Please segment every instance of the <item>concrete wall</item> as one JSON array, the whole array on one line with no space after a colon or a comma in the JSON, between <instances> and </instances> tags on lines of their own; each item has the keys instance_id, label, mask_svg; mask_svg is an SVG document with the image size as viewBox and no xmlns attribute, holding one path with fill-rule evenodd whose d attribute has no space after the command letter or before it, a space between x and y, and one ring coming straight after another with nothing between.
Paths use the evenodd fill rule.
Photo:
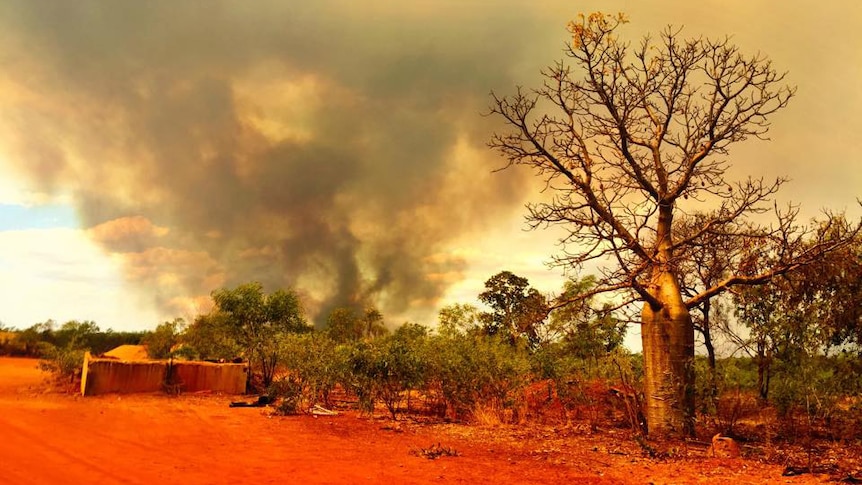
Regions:
<instances>
[{"instance_id":1,"label":"concrete wall","mask_svg":"<svg viewBox=\"0 0 862 485\"><path fill-rule=\"evenodd\" d=\"M84 360L82 375L81 390L82 395L88 396L111 393L164 392L169 361L122 361L113 359L93 358L87 353ZM200 362L173 361L173 381L178 383L182 392L211 391L229 394L240 394L244 392L246 379L246 364L220 364Z\"/></svg>"},{"instance_id":2,"label":"concrete wall","mask_svg":"<svg viewBox=\"0 0 862 485\"><path fill-rule=\"evenodd\" d=\"M173 377L182 385L181 390L185 392L210 391L232 394L240 394L245 392L246 380L246 364L221 363L174 361Z\"/></svg>"}]
</instances>

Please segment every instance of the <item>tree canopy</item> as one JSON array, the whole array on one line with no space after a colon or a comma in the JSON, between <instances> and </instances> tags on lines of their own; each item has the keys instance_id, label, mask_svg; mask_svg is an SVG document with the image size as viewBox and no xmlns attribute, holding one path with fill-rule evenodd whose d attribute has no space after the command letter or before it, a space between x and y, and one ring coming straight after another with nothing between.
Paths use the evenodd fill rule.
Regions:
<instances>
[{"instance_id":1,"label":"tree canopy","mask_svg":"<svg viewBox=\"0 0 862 485\"><path fill-rule=\"evenodd\" d=\"M529 282L526 278L518 276L509 271L503 271L489 278L485 283L486 290L477 297L493 311L479 315L485 332L490 335L500 335L508 339L512 343L516 343L520 338L525 338L528 345L535 346L539 340L539 328L544 322L548 314L548 307L546 298L537 290L529 286Z\"/></svg>"},{"instance_id":2,"label":"tree canopy","mask_svg":"<svg viewBox=\"0 0 862 485\"><path fill-rule=\"evenodd\" d=\"M281 335L293 332L304 332L311 329L305 318L304 311L297 294L291 290L277 290L269 294L264 293L262 285L256 282L238 285L235 289L224 288L213 291L212 298L216 307L215 312L221 315L221 320L244 353L252 366L260 366L264 388L271 383L278 359L277 340Z\"/></svg>"}]
</instances>

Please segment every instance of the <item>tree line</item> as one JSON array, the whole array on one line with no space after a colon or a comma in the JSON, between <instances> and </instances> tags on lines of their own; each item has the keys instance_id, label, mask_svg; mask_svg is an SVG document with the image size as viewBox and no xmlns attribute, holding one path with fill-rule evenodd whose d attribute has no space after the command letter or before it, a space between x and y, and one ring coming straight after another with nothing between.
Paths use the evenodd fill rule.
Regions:
<instances>
[{"instance_id":1,"label":"tree line","mask_svg":"<svg viewBox=\"0 0 862 485\"><path fill-rule=\"evenodd\" d=\"M393 328L375 308L344 307L333 310L320 328L311 327L296 291L280 289L268 294L258 282L213 291L214 310L187 323L182 319L164 322L151 332L101 332L94 322L43 323L23 330L4 331L4 352L42 356L46 368L71 379L79 369L84 350L98 354L123 343L146 343L151 357L229 361L239 358L249 363L249 390L276 398L282 412L307 412L315 405L333 406L336 393L369 412L382 404L393 419L404 413L423 412L464 421L490 415L502 421L520 421L539 411L528 407L527 389L538 386L547 390L546 402L557 401L564 417L585 406L597 415L604 404L588 391L598 383L601 389L625 389L620 419L638 433L646 432L646 418L642 408L645 359L621 346L632 317L612 302L591 296L596 277L566 281L558 295L546 295L531 287L527 279L505 270L489 278L478 297L485 309L462 302L441 308L435 327L408 322ZM710 331L704 331L704 314L696 320L702 345L711 340L713 350L696 357L694 400L699 417L728 433L737 421L726 402L741 391L760 397L759 406L773 406L789 419L804 410L806 420L851 423L850 430L862 423L847 417L862 392L862 361L858 307L858 278L862 269L862 244L858 240L830 258L761 286L715 299L711 307ZM561 297L577 303L554 307ZM846 304L832 304L837 297Z\"/></svg>"}]
</instances>

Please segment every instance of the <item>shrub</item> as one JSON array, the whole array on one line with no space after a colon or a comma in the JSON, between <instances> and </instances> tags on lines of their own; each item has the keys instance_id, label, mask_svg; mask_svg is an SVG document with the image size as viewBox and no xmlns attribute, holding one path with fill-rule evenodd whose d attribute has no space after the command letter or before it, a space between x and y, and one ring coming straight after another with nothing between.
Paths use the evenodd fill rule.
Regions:
<instances>
[{"instance_id":1,"label":"shrub","mask_svg":"<svg viewBox=\"0 0 862 485\"><path fill-rule=\"evenodd\" d=\"M771 399L778 413L781 433L787 438L795 439L803 435L809 440L815 435L822 435L835 439L848 439L855 435L845 436L842 430L854 430L860 426L862 418L852 413L853 405L857 403L862 390L862 364L856 356L841 355L828 357L823 355L800 355L795 358L778 362Z\"/></svg>"},{"instance_id":2,"label":"shrub","mask_svg":"<svg viewBox=\"0 0 862 485\"><path fill-rule=\"evenodd\" d=\"M55 375L58 379L68 379L69 383L74 383L77 378L80 378L85 351L70 345L59 347L43 342L40 349L40 353L43 357L39 364L41 370L50 372Z\"/></svg>"},{"instance_id":3,"label":"shrub","mask_svg":"<svg viewBox=\"0 0 862 485\"><path fill-rule=\"evenodd\" d=\"M394 420L406 396L408 400L408 413L410 391L418 388L425 382L428 365L425 345L426 333L424 327L414 324L405 324L392 335L386 337L379 342L379 351L375 353L376 360L373 370L376 383L375 394L385 404Z\"/></svg>"},{"instance_id":4,"label":"shrub","mask_svg":"<svg viewBox=\"0 0 862 485\"><path fill-rule=\"evenodd\" d=\"M501 414L511 411L515 419L523 399L523 390L530 378L530 364L526 350L511 345L503 339L493 336L451 334L431 338L428 343L428 367L425 390L438 402L438 411L442 415L450 413L457 419L470 416L479 402Z\"/></svg>"},{"instance_id":5,"label":"shrub","mask_svg":"<svg viewBox=\"0 0 862 485\"><path fill-rule=\"evenodd\" d=\"M281 398L286 402L286 406L295 408L293 412L303 409L309 409L319 402L330 405L330 393L343 378L346 367L346 356L344 348L339 348L333 340L323 333L307 333L305 334L287 334L278 340L278 353L284 372L273 384L270 389L271 396Z\"/></svg>"},{"instance_id":6,"label":"shrub","mask_svg":"<svg viewBox=\"0 0 862 485\"><path fill-rule=\"evenodd\" d=\"M277 413L284 415L292 415L308 409L307 402L308 397L304 391L302 382L295 377L287 376L272 383L269 389L269 395L274 398L278 398L279 401L275 408Z\"/></svg>"}]
</instances>

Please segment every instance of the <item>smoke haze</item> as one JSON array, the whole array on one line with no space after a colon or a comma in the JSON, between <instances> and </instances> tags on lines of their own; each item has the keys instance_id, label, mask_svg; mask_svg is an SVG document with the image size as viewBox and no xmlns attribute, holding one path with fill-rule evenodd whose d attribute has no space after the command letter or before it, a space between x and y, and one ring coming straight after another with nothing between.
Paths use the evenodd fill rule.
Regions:
<instances>
[{"instance_id":1,"label":"smoke haze","mask_svg":"<svg viewBox=\"0 0 862 485\"><path fill-rule=\"evenodd\" d=\"M304 294L311 315L325 315L333 306L375 303L387 317L433 310L448 287L462 280L467 263L451 246L523 213L522 201L535 191L533 175L515 171L491 174L501 163L485 145L498 120L483 117L490 90L510 91L515 84L535 85L539 69L560 56L566 22L579 11L628 10L636 27L627 32L636 40L642 30L687 22L669 11L705 22L703 12L669 1L661 8L631 5L574 5L562 0L549 2L422 0L398 3L381 1L195 1L3 0L0 9L0 150L14 172L36 189L71 201L89 237L122 262L127 280L168 316L204 310L211 290L257 279L270 290L291 285ZM722 27L695 25L692 35L702 33L696 28L746 29L762 11L722 16ZM764 165L789 163L783 153L762 156L753 151L750 158ZM751 38L763 29L753 27L739 35L747 52L761 47ZM775 131L801 144L808 132L795 136L791 121ZM824 53L808 54L787 43L800 58L833 63ZM805 92L805 67L791 79ZM806 30L766 27L785 36ZM811 111L797 113L801 124L813 116ZM786 145L794 157L803 150Z\"/></svg>"},{"instance_id":2,"label":"smoke haze","mask_svg":"<svg viewBox=\"0 0 862 485\"><path fill-rule=\"evenodd\" d=\"M396 315L413 306L431 307L464 267L460 258L446 256L447 242L519 207L525 186L514 174L490 176L496 163L483 147L490 130L483 112L489 90L507 76L505 62L491 61L499 51L518 59L519 47L506 32L514 17L483 21L478 9L438 10L431 18L419 7L386 8L343 2L3 2L3 29L9 31L2 53L18 70L6 78L3 125L9 156L40 190L70 195L90 236L108 251L122 255L129 281L154 297L161 309L180 313L190 304L200 305L212 289L258 279L271 289L290 285L304 293L313 313L348 304L375 304Z\"/></svg>"}]
</instances>

